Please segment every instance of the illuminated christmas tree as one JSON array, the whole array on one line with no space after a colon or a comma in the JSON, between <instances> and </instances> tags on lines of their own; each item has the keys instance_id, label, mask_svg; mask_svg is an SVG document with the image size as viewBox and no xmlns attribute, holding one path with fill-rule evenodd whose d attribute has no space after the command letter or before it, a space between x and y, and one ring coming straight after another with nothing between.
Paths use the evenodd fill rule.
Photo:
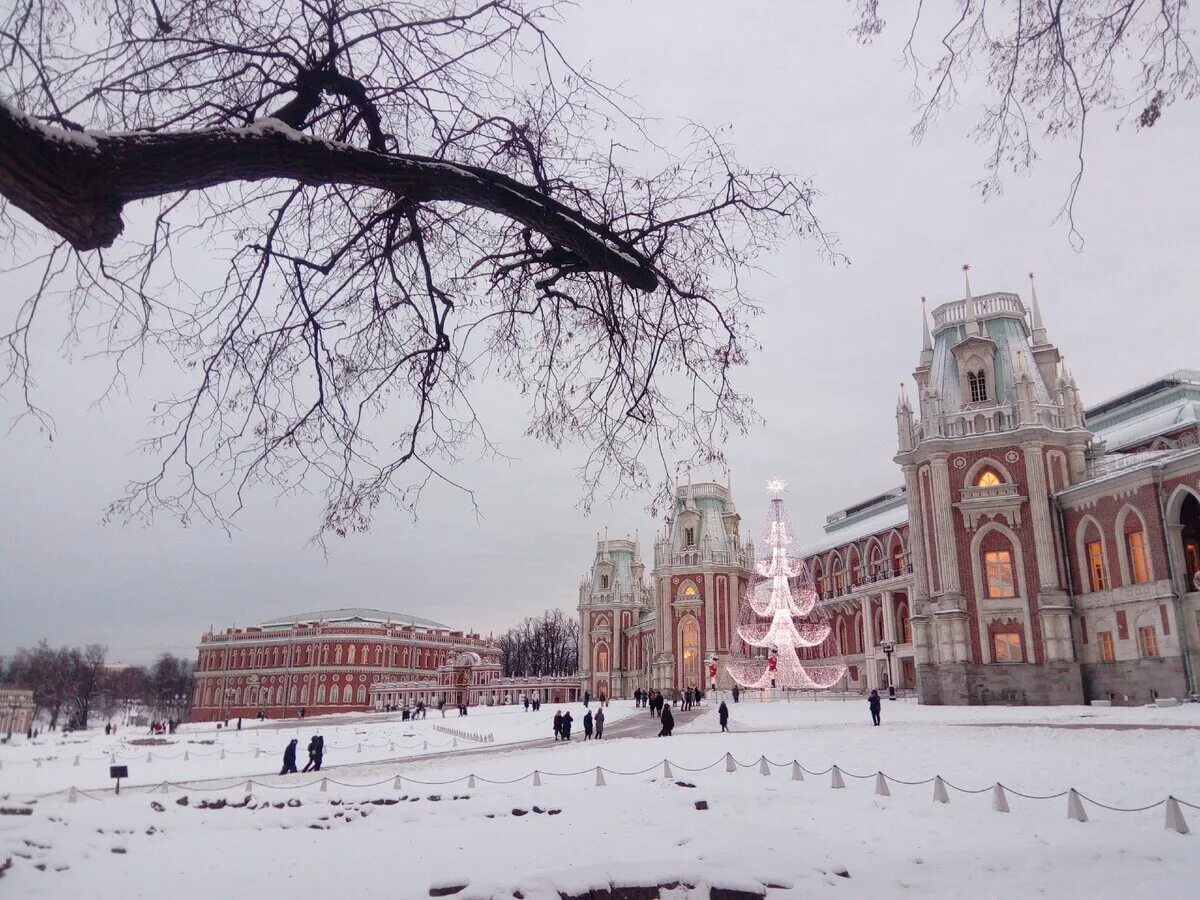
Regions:
<instances>
[{"instance_id":1,"label":"illuminated christmas tree","mask_svg":"<svg viewBox=\"0 0 1200 900\"><path fill-rule=\"evenodd\" d=\"M747 646L769 650L769 656L731 658L726 661L727 670L739 685L749 688L827 689L839 681L847 671L841 663L812 665L802 662L798 650L819 647L830 638L831 626L817 605L818 595L808 566L799 555L791 525L781 497L787 483L776 477L767 486L773 495L762 540L755 561L755 571L742 602L737 632Z\"/></svg>"}]
</instances>

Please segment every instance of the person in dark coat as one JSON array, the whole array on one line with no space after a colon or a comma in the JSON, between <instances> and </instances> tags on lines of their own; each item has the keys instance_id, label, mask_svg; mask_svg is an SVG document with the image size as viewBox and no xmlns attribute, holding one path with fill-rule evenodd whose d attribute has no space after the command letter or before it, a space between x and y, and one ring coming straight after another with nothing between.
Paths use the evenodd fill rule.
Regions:
<instances>
[{"instance_id":1,"label":"person in dark coat","mask_svg":"<svg viewBox=\"0 0 1200 900\"><path fill-rule=\"evenodd\" d=\"M880 726L880 717L881 699L877 690L873 689L870 693L868 699L869 708L874 726Z\"/></svg>"},{"instance_id":2,"label":"person in dark coat","mask_svg":"<svg viewBox=\"0 0 1200 900\"><path fill-rule=\"evenodd\" d=\"M591 698L590 691L585 691L583 697L583 701L586 709L588 706Z\"/></svg>"},{"instance_id":3,"label":"person in dark coat","mask_svg":"<svg viewBox=\"0 0 1200 900\"><path fill-rule=\"evenodd\" d=\"M313 771L320 771L322 766L324 751L324 740L323 736L317 735L315 738L316 743L315 752L315 763L313 767Z\"/></svg>"},{"instance_id":4,"label":"person in dark coat","mask_svg":"<svg viewBox=\"0 0 1200 900\"><path fill-rule=\"evenodd\" d=\"M560 741L562 738L562 722L563 718L561 710L556 712L553 721L554 733L555 741Z\"/></svg>"},{"instance_id":5,"label":"person in dark coat","mask_svg":"<svg viewBox=\"0 0 1200 900\"><path fill-rule=\"evenodd\" d=\"M296 761L297 743L297 739L293 738L286 747L283 757L283 765L280 774L283 775L297 772Z\"/></svg>"},{"instance_id":6,"label":"person in dark coat","mask_svg":"<svg viewBox=\"0 0 1200 900\"><path fill-rule=\"evenodd\" d=\"M732 689L732 694L734 702L737 703L739 702L739 696L740 694L739 687L735 684Z\"/></svg>"},{"instance_id":7,"label":"person in dark coat","mask_svg":"<svg viewBox=\"0 0 1200 900\"><path fill-rule=\"evenodd\" d=\"M640 689L635 689L634 695L635 703L635 708L641 707L641 701L642 693Z\"/></svg>"},{"instance_id":8,"label":"person in dark coat","mask_svg":"<svg viewBox=\"0 0 1200 900\"><path fill-rule=\"evenodd\" d=\"M590 709L585 715L583 719L583 725L585 736L585 741L592 739L593 729L593 717Z\"/></svg>"},{"instance_id":9,"label":"person in dark coat","mask_svg":"<svg viewBox=\"0 0 1200 900\"><path fill-rule=\"evenodd\" d=\"M658 736L671 736L674 723L673 714L670 707L664 706L661 713L661 729Z\"/></svg>"},{"instance_id":10,"label":"person in dark coat","mask_svg":"<svg viewBox=\"0 0 1200 900\"><path fill-rule=\"evenodd\" d=\"M729 712L726 703L722 700L718 708L718 715L722 733L728 731L728 724Z\"/></svg>"},{"instance_id":11,"label":"person in dark coat","mask_svg":"<svg viewBox=\"0 0 1200 900\"><path fill-rule=\"evenodd\" d=\"M317 739L315 734L310 740L307 746L308 761L302 771L306 773L313 769L316 763L316 755Z\"/></svg>"},{"instance_id":12,"label":"person in dark coat","mask_svg":"<svg viewBox=\"0 0 1200 900\"><path fill-rule=\"evenodd\" d=\"M597 711L594 719L595 727L595 736L597 740L602 739L605 716L602 709Z\"/></svg>"},{"instance_id":13,"label":"person in dark coat","mask_svg":"<svg viewBox=\"0 0 1200 900\"><path fill-rule=\"evenodd\" d=\"M562 739L565 741L570 741L571 726L573 722L573 718L569 710L563 714L561 723L562 729Z\"/></svg>"}]
</instances>

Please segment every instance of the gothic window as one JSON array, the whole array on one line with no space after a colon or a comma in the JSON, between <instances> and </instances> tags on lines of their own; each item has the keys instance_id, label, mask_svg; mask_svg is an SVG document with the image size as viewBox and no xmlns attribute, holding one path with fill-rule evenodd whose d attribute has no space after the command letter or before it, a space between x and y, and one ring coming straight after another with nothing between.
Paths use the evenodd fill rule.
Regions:
<instances>
[{"instance_id":1,"label":"gothic window","mask_svg":"<svg viewBox=\"0 0 1200 900\"><path fill-rule=\"evenodd\" d=\"M1115 660L1113 637L1111 631L1097 632L1101 662L1111 662Z\"/></svg>"},{"instance_id":2,"label":"gothic window","mask_svg":"<svg viewBox=\"0 0 1200 900\"><path fill-rule=\"evenodd\" d=\"M847 655L851 653L848 643L848 639L845 622L844 620L839 620L837 634L838 645L839 653L843 655Z\"/></svg>"},{"instance_id":3,"label":"gothic window","mask_svg":"<svg viewBox=\"0 0 1200 900\"><path fill-rule=\"evenodd\" d=\"M366 702L366 685L360 684L357 694L357 703L361 704Z\"/></svg>"},{"instance_id":4,"label":"gothic window","mask_svg":"<svg viewBox=\"0 0 1200 900\"><path fill-rule=\"evenodd\" d=\"M1003 483L1001 478L995 470L990 468L985 468L978 475L975 482L975 486L983 488L994 487Z\"/></svg>"},{"instance_id":5,"label":"gothic window","mask_svg":"<svg viewBox=\"0 0 1200 900\"><path fill-rule=\"evenodd\" d=\"M335 648L335 664L341 665L342 660L342 648L340 644Z\"/></svg>"},{"instance_id":6,"label":"gothic window","mask_svg":"<svg viewBox=\"0 0 1200 900\"><path fill-rule=\"evenodd\" d=\"M897 610L896 617L897 639L898 643L906 644L912 642L911 620L906 605L900 605Z\"/></svg>"},{"instance_id":7,"label":"gothic window","mask_svg":"<svg viewBox=\"0 0 1200 900\"><path fill-rule=\"evenodd\" d=\"M699 643L699 633L698 626L694 618L690 617L684 620L682 632L682 652L685 677L692 677L698 670L700 650Z\"/></svg>"},{"instance_id":8,"label":"gothic window","mask_svg":"<svg viewBox=\"0 0 1200 900\"><path fill-rule=\"evenodd\" d=\"M297 700L297 689L294 685L290 688L289 701L290 704L296 704Z\"/></svg>"},{"instance_id":9,"label":"gothic window","mask_svg":"<svg viewBox=\"0 0 1200 900\"><path fill-rule=\"evenodd\" d=\"M360 656L362 665L368 665L370 662L369 649L368 645L365 644L360 647Z\"/></svg>"},{"instance_id":10,"label":"gothic window","mask_svg":"<svg viewBox=\"0 0 1200 900\"><path fill-rule=\"evenodd\" d=\"M607 574L601 574L601 590L608 590L610 586L610 576Z\"/></svg>"},{"instance_id":11,"label":"gothic window","mask_svg":"<svg viewBox=\"0 0 1200 900\"><path fill-rule=\"evenodd\" d=\"M970 393L970 399L973 404L987 400L987 392L986 375L984 370L981 369L977 371L967 373L967 380Z\"/></svg>"},{"instance_id":12,"label":"gothic window","mask_svg":"<svg viewBox=\"0 0 1200 900\"><path fill-rule=\"evenodd\" d=\"M1153 626L1138 627L1138 641L1140 654L1144 657L1157 657L1159 654L1156 630Z\"/></svg>"},{"instance_id":13,"label":"gothic window","mask_svg":"<svg viewBox=\"0 0 1200 900\"><path fill-rule=\"evenodd\" d=\"M1090 591L1094 592L1103 591L1108 587L1103 547L1101 540L1094 540L1086 543L1085 547L1087 560Z\"/></svg>"},{"instance_id":14,"label":"gothic window","mask_svg":"<svg viewBox=\"0 0 1200 900\"><path fill-rule=\"evenodd\" d=\"M698 592L696 586L689 582L684 587L682 591L682 597L689 599L694 599L698 596Z\"/></svg>"},{"instance_id":15,"label":"gothic window","mask_svg":"<svg viewBox=\"0 0 1200 900\"><path fill-rule=\"evenodd\" d=\"M317 704L324 704L326 701L326 686L322 684L318 686L317 693Z\"/></svg>"},{"instance_id":16,"label":"gothic window","mask_svg":"<svg viewBox=\"0 0 1200 900\"><path fill-rule=\"evenodd\" d=\"M877 609L874 614L873 622L874 624L874 636L876 645L886 639L884 631L884 618L882 609Z\"/></svg>"},{"instance_id":17,"label":"gothic window","mask_svg":"<svg viewBox=\"0 0 1200 900\"><path fill-rule=\"evenodd\" d=\"M322 665L328 664L328 652L329 650L328 645L323 645L321 653L321 661Z\"/></svg>"},{"instance_id":18,"label":"gothic window","mask_svg":"<svg viewBox=\"0 0 1200 900\"><path fill-rule=\"evenodd\" d=\"M1011 553L1008 549L984 552L984 571L986 595L990 598L1009 598L1016 597L1014 572Z\"/></svg>"},{"instance_id":19,"label":"gothic window","mask_svg":"<svg viewBox=\"0 0 1200 900\"><path fill-rule=\"evenodd\" d=\"M1132 583L1139 584L1147 583L1150 579L1145 536L1143 531L1134 531L1126 535L1126 547L1128 556L1129 572Z\"/></svg>"},{"instance_id":20,"label":"gothic window","mask_svg":"<svg viewBox=\"0 0 1200 900\"><path fill-rule=\"evenodd\" d=\"M329 701L332 704L337 704L340 700L340 690L339 686L335 684L330 688Z\"/></svg>"},{"instance_id":21,"label":"gothic window","mask_svg":"<svg viewBox=\"0 0 1200 900\"><path fill-rule=\"evenodd\" d=\"M1022 642L1022 635L1018 632L1004 632L993 634L993 661L998 663L1009 662L1019 662L1023 661Z\"/></svg>"},{"instance_id":22,"label":"gothic window","mask_svg":"<svg viewBox=\"0 0 1200 900\"><path fill-rule=\"evenodd\" d=\"M695 545L695 531L694 527L688 527L684 529L685 547L688 548L693 548Z\"/></svg>"},{"instance_id":23,"label":"gothic window","mask_svg":"<svg viewBox=\"0 0 1200 900\"><path fill-rule=\"evenodd\" d=\"M900 574L904 569L904 547L898 540L892 547L892 552L893 574Z\"/></svg>"},{"instance_id":24,"label":"gothic window","mask_svg":"<svg viewBox=\"0 0 1200 900\"><path fill-rule=\"evenodd\" d=\"M356 660L356 648L352 643L349 647L348 652L347 663L351 665L355 664Z\"/></svg>"},{"instance_id":25,"label":"gothic window","mask_svg":"<svg viewBox=\"0 0 1200 900\"><path fill-rule=\"evenodd\" d=\"M609 654L608 645L601 643L597 650L597 655L596 670L599 672L605 672L609 671Z\"/></svg>"}]
</instances>

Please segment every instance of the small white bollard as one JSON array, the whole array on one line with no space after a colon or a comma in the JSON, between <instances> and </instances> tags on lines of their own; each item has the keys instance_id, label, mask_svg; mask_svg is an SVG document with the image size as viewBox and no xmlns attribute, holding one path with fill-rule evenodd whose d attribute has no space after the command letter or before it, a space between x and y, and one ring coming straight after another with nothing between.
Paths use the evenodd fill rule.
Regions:
<instances>
[{"instance_id":1,"label":"small white bollard","mask_svg":"<svg viewBox=\"0 0 1200 900\"><path fill-rule=\"evenodd\" d=\"M423 742L423 750L427 751L429 748L428 741Z\"/></svg>"},{"instance_id":2,"label":"small white bollard","mask_svg":"<svg viewBox=\"0 0 1200 900\"><path fill-rule=\"evenodd\" d=\"M393 752L395 751L395 747L394 742L390 742L389 745L389 752Z\"/></svg>"},{"instance_id":3,"label":"small white bollard","mask_svg":"<svg viewBox=\"0 0 1200 900\"><path fill-rule=\"evenodd\" d=\"M245 788L244 789L246 794L251 794L253 789L252 780L248 779L245 784Z\"/></svg>"},{"instance_id":4,"label":"small white bollard","mask_svg":"<svg viewBox=\"0 0 1200 900\"><path fill-rule=\"evenodd\" d=\"M835 764L832 768L831 779L831 787L835 789L841 789L845 788L845 784L839 768Z\"/></svg>"},{"instance_id":5,"label":"small white bollard","mask_svg":"<svg viewBox=\"0 0 1200 900\"><path fill-rule=\"evenodd\" d=\"M476 786L475 775L471 774L468 779L467 786L470 789L474 789Z\"/></svg>"},{"instance_id":6,"label":"small white bollard","mask_svg":"<svg viewBox=\"0 0 1200 900\"><path fill-rule=\"evenodd\" d=\"M992 807L996 812L1005 813L1009 813L1010 809L1008 804L1005 790L999 782L994 787L993 794Z\"/></svg>"},{"instance_id":7,"label":"small white bollard","mask_svg":"<svg viewBox=\"0 0 1200 900\"><path fill-rule=\"evenodd\" d=\"M112 765L116 763L116 758L115 753L111 754L110 755L110 765Z\"/></svg>"},{"instance_id":8,"label":"small white bollard","mask_svg":"<svg viewBox=\"0 0 1200 900\"><path fill-rule=\"evenodd\" d=\"M75 787L70 787L68 794L67 802L72 804L77 803L77 791Z\"/></svg>"},{"instance_id":9,"label":"small white bollard","mask_svg":"<svg viewBox=\"0 0 1200 900\"><path fill-rule=\"evenodd\" d=\"M319 792L328 792L328 783L326 778L322 778L320 783Z\"/></svg>"},{"instance_id":10,"label":"small white bollard","mask_svg":"<svg viewBox=\"0 0 1200 900\"><path fill-rule=\"evenodd\" d=\"M74 757L73 766L77 767L80 766L80 758L78 755Z\"/></svg>"},{"instance_id":11,"label":"small white bollard","mask_svg":"<svg viewBox=\"0 0 1200 900\"><path fill-rule=\"evenodd\" d=\"M169 788L168 783L164 781L161 786L160 793L165 794L169 793Z\"/></svg>"},{"instance_id":12,"label":"small white bollard","mask_svg":"<svg viewBox=\"0 0 1200 900\"><path fill-rule=\"evenodd\" d=\"M727 752L725 762L725 770L728 772L735 772L737 767L731 753Z\"/></svg>"},{"instance_id":13,"label":"small white bollard","mask_svg":"<svg viewBox=\"0 0 1200 900\"><path fill-rule=\"evenodd\" d=\"M885 775L881 771L877 773L875 792L876 796L892 796Z\"/></svg>"},{"instance_id":14,"label":"small white bollard","mask_svg":"<svg viewBox=\"0 0 1200 900\"><path fill-rule=\"evenodd\" d=\"M225 760L226 758L225 750L222 746L219 757L220 760Z\"/></svg>"},{"instance_id":15,"label":"small white bollard","mask_svg":"<svg viewBox=\"0 0 1200 900\"><path fill-rule=\"evenodd\" d=\"M533 773L533 778L532 782L533 786L541 786L542 784L539 771L535 769Z\"/></svg>"},{"instance_id":16,"label":"small white bollard","mask_svg":"<svg viewBox=\"0 0 1200 900\"><path fill-rule=\"evenodd\" d=\"M362 753L362 744L358 743L356 752L360 754Z\"/></svg>"},{"instance_id":17,"label":"small white bollard","mask_svg":"<svg viewBox=\"0 0 1200 900\"><path fill-rule=\"evenodd\" d=\"M151 753L147 752L146 762L147 764L151 763L153 758Z\"/></svg>"},{"instance_id":18,"label":"small white bollard","mask_svg":"<svg viewBox=\"0 0 1200 900\"><path fill-rule=\"evenodd\" d=\"M1165 828L1176 832L1180 834L1189 834L1189 828L1183 815L1180 807L1177 801L1173 796L1168 796L1165 807Z\"/></svg>"},{"instance_id":19,"label":"small white bollard","mask_svg":"<svg viewBox=\"0 0 1200 900\"><path fill-rule=\"evenodd\" d=\"M36 763L36 768L42 768L42 761L40 758L35 761Z\"/></svg>"},{"instance_id":20,"label":"small white bollard","mask_svg":"<svg viewBox=\"0 0 1200 900\"><path fill-rule=\"evenodd\" d=\"M186 749L183 757L184 761L189 761L190 759L189 753Z\"/></svg>"},{"instance_id":21,"label":"small white bollard","mask_svg":"<svg viewBox=\"0 0 1200 900\"><path fill-rule=\"evenodd\" d=\"M1068 790L1068 803L1067 814L1068 818L1081 822L1087 822L1088 818L1080 797L1073 788Z\"/></svg>"},{"instance_id":22,"label":"small white bollard","mask_svg":"<svg viewBox=\"0 0 1200 900\"><path fill-rule=\"evenodd\" d=\"M256 746L254 754L254 756L256 759L260 757L261 753L261 748L260 748Z\"/></svg>"},{"instance_id":23,"label":"small white bollard","mask_svg":"<svg viewBox=\"0 0 1200 900\"><path fill-rule=\"evenodd\" d=\"M674 777L673 773L668 760L664 759L663 764L663 777L670 779Z\"/></svg>"},{"instance_id":24,"label":"small white bollard","mask_svg":"<svg viewBox=\"0 0 1200 900\"><path fill-rule=\"evenodd\" d=\"M402 781L401 776L397 775L394 780L393 785L393 790L400 790L402 787Z\"/></svg>"},{"instance_id":25,"label":"small white bollard","mask_svg":"<svg viewBox=\"0 0 1200 900\"><path fill-rule=\"evenodd\" d=\"M605 786L606 783L604 777L602 768L598 765L596 768L596 777L595 786Z\"/></svg>"},{"instance_id":26,"label":"small white bollard","mask_svg":"<svg viewBox=\"0 0 1200 900\"><path fill-rule=\"evenodd\" d=\"M933 797L934 802L946 804L950 801L943 781L940 776L935 776L934 782Z\"/></svg>"},{"instance_id":27,"label":"small white bollard","mask_svg":"<svg viewBox=\"0 0 1200 900\"><path fill-rule=\"evenodd\" d=\"M452 748L457 748L458 744L456 738L452 738L452 745L451 743Z\"/></svg>"},{"instance_id":28,"label":"small white bollard","mask_svg":"<svg viewBox=\"0 0 1200 900\"><path fill-rule=\"evenodd\" d=\"M768 776L772 773L771 772L768 761L764 755L760 759L759 771L761 775Z\"/></svg>"},{"instance_id":29,"label":"small white bollard","mask_svg":"<svg viewBox=\"0 0 1200 900\"><path fill-rule=\"evenodd\" d=\"M797 761L793 761L792 768L792 773L791 780L796 781L804 781L802 766Z\"/></svg>"}]
</instances>

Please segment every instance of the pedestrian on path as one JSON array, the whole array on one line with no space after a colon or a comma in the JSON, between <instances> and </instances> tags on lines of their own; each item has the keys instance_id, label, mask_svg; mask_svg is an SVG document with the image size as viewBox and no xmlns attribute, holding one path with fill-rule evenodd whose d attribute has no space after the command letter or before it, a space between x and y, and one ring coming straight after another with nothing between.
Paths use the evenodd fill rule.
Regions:
<instances>
[{"instance_id":1,"label":"pedestrian on path","mask_svg":"<svg viewBox=\"0 0 1200 900\"><path fill-rule=\"evenodd\" d=\"M553 720L554 734L554 738L556 742L562 740L562 728L563 718L562 711L560 710L556 712Z\"/></svg>"},{"instance_id":2,"label":"pedestrian on path","mask_svg":"<svg viewBox=\"0 0 1200 900\"><path fill-rule=\"evenodd\" d=\"M602 739L605 716L602 709L597 711L594 718L595 728L595 736L597 740Z\"/></svg>"},{"instance_id":3,"label":"pedestrian on path","mask_svg":"<svg viewBox=\"0 0 1200 900\"><path fill-rule=\"evenodd\" d=\"M719 721L722 732L728 732L728 724L729 712L726 703L722 700L718 708Z\"/></svg>"},{"instance_id":4,"label":"pedestrian on path","mask_svg":"<svg viewBox=\"0 0 1200 900\"><path fill-rule=\"evenodd\" d=\"M673 714L670 707L664 706L661 713L661 729L658 736L671 736L673 728L674 722Z\"/></svg>"},{"instance_id":5,"label":"pedestrian on path","mask_svg":"<svg viewBox=\"0 0 1200 900\"><path fill-rule=\"evenodd\" d=\"M873 724L875 726L880 726L881 699L877 690L872 689L868 698L868 702Z\"/></svg>"},{"instance_id":6,"label":"pedestrian on path","mask_svg":"<svg viewBox=\"0 0 1200 900\"><path fill-rule=\"evenodd\" d=\"M318 745L317 738L314 734L307 745L308 761L302 771L306 773L313 769L316 764L316 749Z\"/></svg>"},{"instance_id":7,"label":"pedestrian on path","mask_svg":"<svg viewBox=\"0 0 1200 900\"><path fill-rule=\"evenodd\" d=\"M562 739L565 741L570 741L571 728L573 719L569 710L563 714L561 723L562 731Z\"/></svg>"},{"instance_id":8,"label":"pedestrian on path","mask_svg":"<svg viewBox=\"0 0 1200 900\"><path fill-rule=\"evenodd\" d=\"M583 719L583 725L585 736L585 741L592 739L593 729L593 717L590 709L585 715Z\"/></svg>"},{"instance_id":9,"label":"pedestrian on path","mask_svg":"<svg viewBox=\"0 0 1200 900\"><path fill-rule=\"evenodd\" d=\"M297 772L296 761L296 755L298 740L293 738L286 747L283 757L283 765L280 774L284 775Z\"/></svg>"}]
</instances>

